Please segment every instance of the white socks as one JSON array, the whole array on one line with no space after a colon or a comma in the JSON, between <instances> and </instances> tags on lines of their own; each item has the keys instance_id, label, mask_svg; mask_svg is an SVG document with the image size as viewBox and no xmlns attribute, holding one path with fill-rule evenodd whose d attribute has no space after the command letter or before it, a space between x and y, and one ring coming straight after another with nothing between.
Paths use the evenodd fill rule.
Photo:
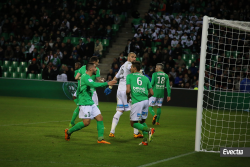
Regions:
<instances>
[{"instance_id":1,"label":"white socks","mask_svg":"<svg viewBox=\"0 0 250 167\"><path fill-rule=\"evenodd\" d=\"M136 136L139 132L139 130L135 128L134 129L134 134L136 134Z\"/></svg>"},{"instance_id":2,"label":"white socks","mask_svg":"<svg viewBox=\"0 0 250 167\"><path fill-rule=\"evenodd\" d=\"M123 112L117 111L113 118L111 129L110 133L114 133L113 134L115 133L115 129L119 121L120 116L124 113Z\"/></svg>"}]
</instances>

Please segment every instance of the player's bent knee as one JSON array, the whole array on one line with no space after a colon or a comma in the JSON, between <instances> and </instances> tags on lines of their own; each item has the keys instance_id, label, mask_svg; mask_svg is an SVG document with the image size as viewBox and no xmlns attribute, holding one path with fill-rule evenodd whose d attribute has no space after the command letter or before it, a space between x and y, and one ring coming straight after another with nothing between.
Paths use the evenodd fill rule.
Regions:
<instances>
[{"instance_id":1,"label":"player's bent knee","mask_svg":"<svg viewBox=\"0 0 250 167\"><path fill-rule=\"evenodd\" d=\"M103 121L103 116L100 114L98 115L94 118L98 121Z\"/></svg>"},{"instance_id":2,"label":"player's bent knee","mask_svg":"<svg viewBox=\"0 0 250 167\"><path fill-rule=\"evenodd\" d=\"M84 126L86 127L90 124L90 120L88 119L83 119Z\"/></svg>"}]
</instances>

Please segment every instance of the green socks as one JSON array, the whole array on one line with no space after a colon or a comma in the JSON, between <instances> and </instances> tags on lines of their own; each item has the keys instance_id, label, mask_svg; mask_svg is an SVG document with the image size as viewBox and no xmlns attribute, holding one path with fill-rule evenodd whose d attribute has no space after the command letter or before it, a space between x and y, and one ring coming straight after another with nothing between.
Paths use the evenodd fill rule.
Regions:
<instances>
[{"instance_id":1,"label":"green socks","mask_svg":"<svg viewBox=\"0 0 250 167\"><path fill-rule=\"evenodd\" d=\"M75 120L76 118L79 114L79 106L76 106L78 107L74 110L73 115L71 120L71 124L74 125L75 124Z\"/></svg>"},{"instance_id":2,"label":"green socks","mask_svg":"<svg viewBox=\"0 0 250 167\"><path fill-rule=\"evenodd\" d=\"M148 137L148 132L146 131L142 131L143 133L143 140L144 142L147 141ZM148 128L146 123L145 122L141 125L143 125Z\"/></svg>"},{"instance_id":3,"label":"green socks","mask_svg":"<svg viewBox=\"0 0 250 167\"><path fill-rule=\"evenodd\" d=\"M73 134L72 133L81 129L84 127L84 123L82 122L80 122L78 123L70 129L68 131L69 134Z\"/></svg>"},{"instance_id":4,"label":"green socks","mask_svg":"<svg viewBox=\"0 0 250 167\"><path fill-rule=\"evenodd\" d=\"M156 122L160 123L159 122L159 121L161 113L161 108L157 108L157 117Z\"/></svg>"},{"instance_id":5,"label":"green socks","mask_svg":"<svg viewBox=\"0 0 250 167\"><path fill-rule=\"evenodd\" d=\"M142 125L144 124L139 123L135 123L134 122L133 127L139 130L148 132L150 129L151 128L147 128L149 127Z\"/></svg>"},{"instance_id":6,"label":"green socks","mask_svg":"<svg viewBox=\"0 0 250 167\"><path fill-rule=\"evenodd\" d=\"M150 106L149 109L150 112L152 116L156 115L153 109L154 108Z\"/></svg>"},{"instance_id":7,"label":"green socks","mask_svg":"<svg viewBox=\"0 0 250 167\"><path fill-rule=\"evenodd\" d=\"M104 139L104 126L103 121L97 121L97 125L98 135L98 140L100 141Z\"/></svg>"}]
</instances>

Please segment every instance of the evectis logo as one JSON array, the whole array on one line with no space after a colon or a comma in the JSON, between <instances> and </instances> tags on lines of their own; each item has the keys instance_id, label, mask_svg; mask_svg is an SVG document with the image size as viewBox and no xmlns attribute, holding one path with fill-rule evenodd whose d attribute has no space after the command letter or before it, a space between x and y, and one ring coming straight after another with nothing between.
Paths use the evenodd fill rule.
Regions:
<instances>
[{"instance_id":1,"label":"evectis logo","mask_svg":"<svg viewBox=\"0 0 250 167\"><path fill-rule=\"evenodd\" d=\"M225 148L220 148L220 157L250 157L250 147L234 147L228 148L230 147L223 147Z\"/></svg>"},{"instance_id":2,"label":"evectis logo","mask_svg":"<svg viewBox=\"0 0 250 167\"><path fill-rule=\"evenodd\" d=\"M238 150L240 149L233 150L223 149L223 154L226 155L243 155L243 150Z\"/></svg>"}]
</instances>

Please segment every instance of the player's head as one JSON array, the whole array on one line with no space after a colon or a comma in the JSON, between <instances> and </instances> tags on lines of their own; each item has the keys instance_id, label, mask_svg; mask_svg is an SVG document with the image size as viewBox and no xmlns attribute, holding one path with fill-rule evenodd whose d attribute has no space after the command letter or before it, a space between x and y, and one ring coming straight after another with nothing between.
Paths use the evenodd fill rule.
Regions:
<instances>
[{"instance_id":1,"label":"player's head","mask_svg":"<svg viewBox=\"0 0 250 167\"><path fill-rule=\"evenodd\" d=\"M136 60L136 54L134 52L130 52L128 55L127 61L131 62L135 62Z\"/></svg>"},{"instance_id":2,"label":"player's head","mask_svg":"<svg viewBox=\"0 0 250 167\"><path fill-rule=\"evenodd\" d=\"M155 70L156 72L161 71L163 71L164 65L161 63L157 63L156 66Z\"/></svg>"},{"instance_id":3,"label":"player's head","mask_svg":"<svg viewBox=\"0 0 250 167\"><path fill-rule=\"evenodd\" d=\"M131 72L132 73L139 72L141 67L141 65L139 61L134 61L133 63L132 61Z\"/></svg>"},{"instance_id":4,"label":"player's head","mask_svg":"<svg viewBox=\"0 0 250 167\"><path fill-rule=\"evenodd\" d=\"M75 70L79 69L81 67L81 63L80 62L76 62L75 65Z\"/></svg>"},{"instance_id":5,"label":"player's head","mask_svg":"<svg viewBox=\"0 0 250 167\"><path fill-rule=\"evenodd\" d=\"M90 72L94 75L96 75L96 70L97 72L96 65L93 63L88 63L86 66L87 73L88 72Z\"/></svg>"},{"instance_id":6,"label":"player's head","mask_svg":"<svg viewBox=\"0 0 250 167\"><path fill-rule=\"evenodd\" d=\"M97 67L99 64L99 58L97 56L93 56L91 57L89 62L92 63L94 63Z\"/></svg>"}]
</instances>

